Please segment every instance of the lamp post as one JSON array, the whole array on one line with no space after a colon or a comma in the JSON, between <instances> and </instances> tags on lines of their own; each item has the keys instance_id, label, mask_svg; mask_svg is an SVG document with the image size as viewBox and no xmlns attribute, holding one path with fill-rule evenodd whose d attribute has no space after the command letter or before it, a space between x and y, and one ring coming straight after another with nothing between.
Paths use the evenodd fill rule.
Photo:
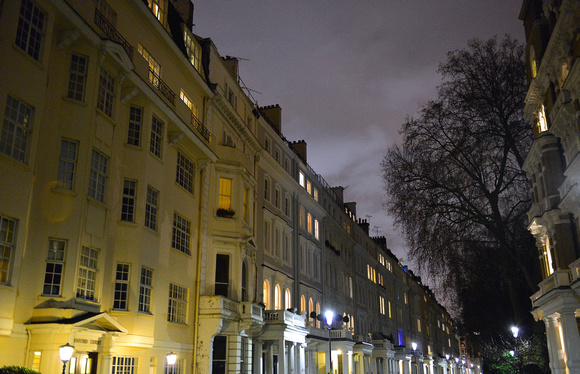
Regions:
<instances>
[{"instance_id":1,"label":"lamp post","mask_svg":"<svg viewBox=\"0 0 580 374\"><path fill-rule=\"evenodd\" d=\"M70 361L72 357L74 350L75 347L71 345L67 342L66 344L59 347L59 354L60 358L63 363L63 365L62 374L66 374L66 363Z\"/></svg>"},{"instance_id":2,"label":"lamp post","mask_svg":"<svg viewBox=\"0 0 580 374\"><path fill-rule=\"evenodd\" d=\"M515 340L516 338L517 340L519 333L519 328L516 326L512 326L511 329L512 334Z\"/></svg>"},{"instance_id":3,"label":"lamp post","mask_svg":"<svg viewBox=\"0 0 580 374\"><path fill-rule=\"evenodd\" d=\"M330 310L325 311L325 316L328 327L329 335L328 341L329 345L329 353L330 371L332 374L333 370L333 366L331 352L331 327L334 316L334 312Z\"/></svg>"},{"instance_id":4,"label":"lamp post","mask_svg":"<svg viewBox=\"0 0 580 374\"><path fill-rule=\"evenodd\" d=\"M170 353L166 355L166 361L169 366L171 366L175 365L177 357L177 356L175 353L171 352Z\"/></svg>"}]
</instances>

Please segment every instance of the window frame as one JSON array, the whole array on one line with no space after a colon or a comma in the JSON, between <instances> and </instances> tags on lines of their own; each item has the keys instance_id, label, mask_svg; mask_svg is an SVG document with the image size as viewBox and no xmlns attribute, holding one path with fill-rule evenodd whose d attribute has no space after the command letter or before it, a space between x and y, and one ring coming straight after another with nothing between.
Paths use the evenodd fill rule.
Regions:
<instances>
[{"instance_id":1,"label":"window frame","mask_svg":"<svg viewBox=\"0 0 580 374\"><path fill-rule=\"evenodd\" d=\"M68 99L80 102L84 102L88 71L89 59L87 56L74 52L72 52L69 67L69 79L67 91L67 97Z\"/></svg>"},{"instance_id":2,"label":"window frame","mask_svg":"<svg viewBox=\"0 0 580 374\"><path fill-rule=\"evenodd\" d=\"M66 251L67 241L63 239L49 238L48 247L48 251L46 261L45 274L42 293L43 296L61 296L62 290L62 283L64 274L64 270ZM50 292L45 292L49 286ZM59 266L61 270L56 270Z\"/></svg>"},{"instance_id":3,"label":"window frame","mask_svg":"<svg viewBox=\"0 0 580 374\"><path fill-rule=\"evenodd\" d=\"M114 112L114 108L116 85L116 80L114 76L110 73L103 67L101 67L99 77L98 83L97 102L97 108L110 118L113 118Z\"/></svg>"},{"instance_id":4,"label":"window frame","mask_svg":"<svg viewBox=\"0 0 580 374\"><path fill-rule=\"evenodd\" d=\"M195 166L194 162L185 155L180 151L178 149L177 154L176 179L176 183L182 187L188 192L193 194L193 193Z\"/></svg>"},{"instance_id":5,"label":"window frame","mask_svg":"<svg viewBox=\"0 0 580 374\"><path fill-rule=\"evenodd\" d=\"M151 314L151 304L153 288L153 269L141 265L140 278L139 298L138 311L144 313Z\"/></svg>"},{"instance_id":6,"label":"window frame","mask_svg":"<svg viewBox=\"0 0 580 374\"><path fill-rule=\"evenodd\" d=\"M108 173L108 169L109 157L102 152L94 148L92 148L91 161L89 175L88 192L88 196L101 203L105 202Z\"/></svg>"},{"instance_id":7,"label":"window frame","mask_svg":"<svg viewBox=\"0 0 580 374\"><path fill-rule=\"evenodd\" d=\"M126 311L128 310L129 301L130 283L130 264L128 263L117 262L117 265L115 271L115 285L113 297L113 310Z\"/></svg>"},{"instance_id":8,"label":"window frame","mask_svg":"<svg viewBox=\"0 0 580 374\"><path fill-rule=\"evenodd\" d=\"M79 261L75 297L79 299L90 301L96 301L97 285L99 273L98 270L98 258L100 253L99 249L93 247L82 245L79 257Z\"/></svg>"},{"instance_id":9,"label":"window frame","mask_svg":"<svg viewBox=\"0 0 580 374\"><path fill-rule=\"evenodd\" d=\"M61 138L61 145L59 155L59 159L57 175L57 185L59 189L70 191L73 191L75 179L77 160L78 156L79 142L75 140L65 138ZM74 150L70 149L73 144L74 146ZM65 150L65 143L68 144Z\"/></svg>"},{"instance_id":10,"label":"window frame","mask_svg":"<svg viewBox=\"0 0 580 374\"><path fill-rule=\"evenodd\" d=\"M170 281L169 285L168 306L167 321L173 323L185 325L187 324L188 291L188 287L184 287Z\"/></svg>"},{"instance_id":11,"label":"window frame","mask_svg":"<svg viewBox=\"0 0 580 374\"><path fill-rule=\"evenodd\" d=\"M32 136L32 124L34 117L34 108L10 95L7 95L4 116L2 124L2 130L0 134L0 152L19 162L27 164L29 156L30 143Z\"/></svg>"},{"instance_id":12,"label":"window frame","mask_svg":"<svg viewBox=\"0 0 580 374\"><path fill-rule=\"evenodd\" d=\"M191 255L191 249L190 251L191 241L191 221L174 211L172 234L172 242L171 247L187 255Z\"/></svg>"},{"instance_id":13,"label":"window frame","mask_svg":"<svg viewBox=\"0 0 580 374\"><path fill-rule=\"evenodd\" d=\"M125 222L135 223L135 216L137 193L138 185L136 180L125 178L123 181L122 197L121 208L121 215L120 220ZM131 183L134 185L132 187L128 187L126 183Z\"/></svg>"},{"instance_id":14,"label":"window frame","mask_svg":"<svg viewBox=\"0 0 580 374\"><path fill-rule=\"evenodd\" d=\"M40 62L43 51L43 41L46 30L47 14L43 9L37 6L35 1L27 0L23 0L20 9L15 44L18 48L35 60ZM25 17L28 13L32 17ZM33 23L36 17L37 23ZM29 9L25 8L29 5Z\"/></svg>"},{"instance_id":15,"label":"window frame","mask_svg":"<svg viewBox=\"0 0 580 374\"><path fill-rule=\"evenodd\" d=\"M148 185L147 190L145 210L145 221L144 225L153 231L157 231L158 227L157 223L159 207L159 191L152 187L153 186Z\"/></svg>"}]
</instances>

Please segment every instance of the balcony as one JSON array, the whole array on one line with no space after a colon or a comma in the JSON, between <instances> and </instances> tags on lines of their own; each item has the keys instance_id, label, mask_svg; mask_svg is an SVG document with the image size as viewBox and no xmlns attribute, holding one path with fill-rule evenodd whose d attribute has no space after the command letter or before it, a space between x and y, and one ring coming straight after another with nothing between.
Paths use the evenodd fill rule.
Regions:
<instances>
[{"instance_id":1,"label":"balcony","mask_svg":"<svg viewBox=\"0 0 580 374\"><path fill-rule=\"evenodd\" d=\"M270 324L283 324L288 325L299 326L304 327L305 323L305 317L294 313L287 310L269 310L264 312L264 320Z\"/></svg>"},{"instance_id":2,"label":"balcony","mask_svg":"<svg viewBox=\"0 0 580 374\"><path fill-rule=\"evenodd\" d=\"M103 31L108 38L114 42L121 44L123 46L129 57L132 61L133 51L133 47L123 37L109 21L105 17L98 9L95 9L95 13L94 20L95 24Z\"/></svg>"},{"instance_id":3,"label":"balcony","mask_svg":"<svg viewBox=\"0 0 580 374\"><path fill-rule=\"evenodd\" d=\"M259 322L263 322L262 308L260 305L250 302L243 302L239 304L239 309L240 317L244 320L254 320Z\"/></svg>"},{"instance_id":4,"label":"balcony","mask_svg":"<svg viewBox=\"0 0 580 374\"><path fill-rule=\"evenodd\" d=\"M204 138L209 142L211 142L211 133L202 123L196 116L192 114L191 117L191 123L192 127L196 129L202 136Z\"/></svg>"},{"instance_id":5,"label":"balcony","mask_svg":"<svg viewBox=\"0 0 580 374\"><path fill-rule=\"evenodd\" d=\"M238 303L223 296L202 296L200 300L200 315L219 316L232 319L237 319L239 316L238 307Z\"/></svg>"},{"instance_id":6,"label":"balcony","mask_svg":"<svg viewBox=\"0 0 580 374\"><path fill-rule=\"evenodd\" d=\"M572 281L572 277L573 275L571 270L556 270L555 272L545 279L539 284L540 290L531 296L532 303L535 304L537 300L552 290L561 287L569 287Z\"/></svg>"},{"instance_id":7,"label":"balcony","mask_svg":"<svg viewBox=\"0 0 580 374\"><path fill-rule=\"evenodd\" d=\"M169 87L153 69L149 66L149 75L148 73L149 80L167 99L172 105L175 105L175 99L176 95Z\"/></svg>"}]
</instances>

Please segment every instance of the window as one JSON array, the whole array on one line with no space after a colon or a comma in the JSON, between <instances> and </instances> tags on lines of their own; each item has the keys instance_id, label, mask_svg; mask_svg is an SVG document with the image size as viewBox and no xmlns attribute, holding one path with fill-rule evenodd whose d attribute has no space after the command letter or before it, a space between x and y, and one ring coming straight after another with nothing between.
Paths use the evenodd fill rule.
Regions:
<instances>
[{"instance_id":1,"label":"window","mask_svg":"<svg viewBox=\"0 0 580 374\"><path fill-rule=\"evenodd\" d=\"M304 295L301 295L300 302L300 311L302 312L306 312L306 314L308 314L308 310L306 308L306 300Z\"/></svg>"},{"instance_id":2,"label":"window","mask_svg":"<svg viewBox=\"0 0 580 374\"><path fill-rule=\"evenodd\" d=\"M108 72L105 69L101 68L99 80L99 83L97 99L97 108L99 109L108 116L111 117L113 116L113 108L115 88L115 78Z\"/></svg>"},{"instance_id":3,"label":"window","mask_svg":"<svg viewBox=\"0 0 580 374\"><path fill-rule=\"evenodd\" d=\"M284 237L283 257L283 258L286 262L290 262L290 239L289 235L285 234Z\"/></svg>"},{"instance_id":4,"label":"window","mask_svg":"<svg viewBox=\"0 0 580 374\"><path fill-rule=\"evenodd\" d=\"M166 0L148 0L148 6L151 10L156 18L160 21L161 24L165 24L164 23L166 4Z\"/></svg>"},{"instance_id":5,"label":"window","mask_svg":"<svg viewBox=\"0 0 580 374\"><path fill-rule=\"evenodd\" d=\"M83 246L81 250L77 284L76 297L87 300L95 300L96 285L96 281L98 269L97 267L98 263L99 250L91 247Z\"/></svg>"},{"instance_id":6,"label":"window","mask_svg":"<svg viewBox=\"0 0 580 374\"><path fill-rule=\"evenodd\" d=\"M148 185L147 192L145 211L145 226L155 231L157 230L157 216L159 200L159 192Z\"/></svg>"},{"instance_id":7,"label":"window","mask_svg":"<svg viewBox=\"0 0 580 374\"><path fill-rule=\"evenodd\" d=\"M421 323L420 319L417 319L417 331L420 332L421 332Z\"/></svg>"},{"instance_id":8,"label":"window","mask_svg":"<svg viewBox=\"0 0 580 374\"><path fill-rule=\"evenodd\" d=\"M40 365L41 361L42 353L41 351L35 351L33 352L32 365L32 370L39 371L40 369Z\"/></svg>"},{"instance_id":9,"label":"window","mask_svg":"<svg viewBox=\"0 0 580 374\"><path fill-rule=\"evenodd\" d=\"M138 107L130 106L129 124L128 129L127 144L136 146L140 146L140 140L142 128L143 120L143 109Z\"/></svg>"},{"instance_id":10,"label":"window","mask_svg":"<svg viewBox=\"0 0 580 374\"><path fill-rule=\"evenodd\" d=\"M74 185L74 180L77 158L78 141L63 139L62 138L59 158L58 177L57 175L59 189L72 190Z\"/></svg>"},{"instance_id":11,"label":"window","mask_svg":"<svg viewBox=\"0 0 580 374\"><path fill-rule=\"evenodd\" d=\"M226 374L227 350L227 336L215 336L213 341L212 358L212 374Z\"/></svg>"},{"instance_id":12,"label":"window","mask_svg":"<svg viewBox=\"0 0 580 374\"><path fill-rule=\"evenodd\" d=\"M314 235L317 240L319 240L319 222L316 218L314 221Z\"/></svg>"},{"instance_id":13,"label":"window","mask_svg":"<svg viewBox=\"0 0 580 374\"><path fill-rule=\"evenodd\" d=\"M243 199L243 219L247 222L249 222L249 206L248 208L249 201L248 203L249 190L248 188L244 188Z\"/></svg>"},{"instance_id":14,"label":"window","mask_svg":"<svg viewBox=\"0 0 580 374\"><path fill-rule=\"evenodd\" d=\"M168 321L173 323L186 324L186 320L188 291L187 288L171 283L169 285L169 292L168 315Z\"/></svg>"},{"instance_id":15,"label":"window","mask_svg":"<svg viewBox=\"0 0 580 374\"><path fill-rule=\"evenodd\" d=\"M177 165L176 180L177 183L189 192L192 193L193 191L194 165L192 161L178 151Z\"/></svg>"},{"instance_id":16,"label":"window","mask_svg":"<svg viewBox=\"0 0 580 374\"><path fill-rule=\"evenodd\" d=\"M301 205L299 215L300 213L299 219L300 227L304 229L305 227L305 213L304 206L303 208Z\"/></svg>"},{"instance_id":17,"label":"window","mask_svg":"<svg viewBox=\"0 0 580 374\"><path fill-rule=\"evenodd\" d=\"M268 280L264 280L263 285L263 303L265 304L265 308L266 310L270 310L271 309L270 290L270 285Z\"/></svg>"},{"instance_id":18,"label":"window","mask_svg":"<svg viewBox=\"0 0 580 374\"><path fill-rule=\"evenodd\" d=\"M135 370L135 365L136 359L133 357L121 357L113 356L112 359L111 374L134 374Z\"/></svg>"},{"instance_id":19,"label":"window","mask_svg":"<svg viewBox=\"0 0 580 374\"><path fill-rule=\"evenodd\" d=\"M380 313L382 314L386 314L385 304L385 300L384 297L380 296L379 299L379 305Z\"/></svg>"},{"instance_id":20,"label":"window","mask_svg":"<svg viewBox=\"0 0 580 374\"><path fill-rule=\"evenodd\" d=\"M163 136L163 129L164 125L163 122L153 115L152 118L151 136L150 143L150 152L161 159L162 144Z\"/></svg>"},{"instance_id":21,"label":"window","mask_svg":"<svg viewBox=\"0 0 580 374\"><path fill-rule=\"evenodd\" d=\"M8 95L6 104L5 113L0 140L0 152L1 152L20 162L26 162L28 153L28 147L31 136L31 121L33 113L33 108Z\"/></svg>"},{"instance_id":22,"label":"window","mask_svg":"<svg viewBox=\"0 0 580 374\"><path fill-rule=\"evenodd\" d=\"M275 256L280 257L280 231L278 227L276 227L275 226L274 231L273 240L274 238L273 251Z\"/></svg>"},{"instance_id":23,"label":"window","mask_svg":"<svg viewBox=\"0 0 580 374\"><path fill-rule=\"evenodd\" d=\"M312 221L312 216L309 212L307 215L307 230L310 234L311 233L313 232Z\"/></svg>"},{"instance_id":24,"label":"window","mask_svg":"<svg viewBox=\"0 0 580 374\"><path fill-rule=\"evenodd\" d=\"M275 193L275 206L278 208L280 208L280 195L281 193L279 188L276 188Z\"/></svg>"},{"instance_id":25,"label":"window","mask_svg":"<svg viewBox=\"0 0 580 374\"><path fill-rule=\"evenodd\" d=\"M313 299L311 298L309 298L308 309L308 316L310 319L310 313L315 312L316 312L314 308ZM314 320L316 320L315 318Z\"/></svg>"},{"instance_id":26,"label":"window","mask_svg":"<svg viewBox=\"0 0 580 374\"><path fill-rule=\"evenodd\" d=\"M274 308L275 310L279 310L282 309L282 298L281 289L279 284L276 284L274 292Z\"/></svg>"},{"instance_id":27,"label":"window","mask_svg":"<svg viewBox=\"0 0 580 374\"><path fill-rule=\"evenodd\" d=\"M52 296L60 296L61 290L65 253L66 241L57 239L50 239L49 243L43 290L42 294Z\"/></svg>"},{"instance_id":28,"label":"window","mask_svg":"<svg viewBox=\"0 0 580 374\"><path fill-rule=\"evenodd\" d=\"M87 75L88 59L86 56L78 55L80 54L73 53L71 57L71 61L69 71L69 81L67 97L70 99L83 102L84 98L84 94Z\"/></svg>"},{"instance_id":29,"label":"window","mask_svg":"<svg viewBox=\"0 0 580 374\"><path fill-rule=\"evenodd\" d=\"M190 249L191 225L190 221L186 219L177 213L174 213L173 227L172 236L172 247L184 253L189 255L191 254Z\"/></svg>"},{"instance_id":30,"label":"window","mask_svg":"<svg viewBox=\"0 0 580 374\"><path fill-rule=\"evenodd\" d=\"M310 181L307 181L306 184L306 189L309 195L310 194L312 193L312 186Z\"/></svg>"},{"instance_id":31,"label":"window","mask_svg":"<svg viewBox=\"0 0 580 374\"><path fill-rule=\"evenodd\" d=\"M265 178L264 183L264 196L265 200L269 201L270 199L270 180L267 178Z\"/></svg>"},{"instance_id":32,"label":"window","mask_svg":"<svg viewBox=\"0 0 580 374\"><path fill-rule=\"evenodd\" d=\"M284 212L286 216L290 216L290 199L287 195L285 198L285 201Z\"/></svg>"},{"instance_id":33,"label":"window","mask_svg":"<svg viewBox=\"0 0 580 374\"><path fill-rule=\"evenodd\" d=\"M242 302L244 302L249 301L248 286L248 275L247 264L245 260L242 264L242 275L241 290L242 298L241 296Z\"/></svg>"},{"instance_id":34,"label":"window","mask_svg":"<svg viewBox=\"0 0 580 374\"><path fill-rule=\"evenodd\" d=\"M201 52L201 48L189 30L183 24L183 29L184 43L186 47L186 50L188 58L193 67L199 72L200 70Z\"/></svg>"},{"instance_id":35,"label":"window","mask_svg":"<svg viewBox=\"0 0 580 374\"><path fill-rule=\"evenodd\" d=\"M392 302L388 301L388 314L389 318L392 318L391 307L391 303Z\"/></svg>"},{"instance_id":36,"label":"window","mask_svg":"<svg viewBox=\"0 0 580 374\"><path fill-rule=\"evenodd\" d=\"M15 242L15 237L16 221L0 215L0 284L8 284L11 273L11 265L12 253L14 252Z\"/></svg>"},{"instance_id":37,"label":"window","mask_svg":"<svg viewBox=\"0 0 580 374\"><path fill-rule=\"evenodd\" d=\"M264 223L264 248L266 252L270 253L270 230L269 223L270 222L266 221Z\"/></svg>"},{"instance_id":38,"label":"window","mask_svg":"<svg viewBox=\"0 0 580 374\"><path fill-rule=\"evenodd\" d=\"M116 268L115 287L113 309L120 310L128 310L129 280L130 269L129 264L123 263L118 263Z\"/></svg>"},{"instance_id":39,"label":"window","mask_svg":"<svg viewBox=\"0 0 580 374\"><path fill-rule=\"evenodd\" d=\"M219 196L218 207L221 209L231 209L232 191L232 179L226 178L219 178Z\"/></svg>"},{"instance_id":40,"label":"window","mask_svg":"<svg viewBox=\"0 0 580 374\"><path fill-rule=\"evenodd\" d=\"M91 162L91 166L89 178L88 196L100 202L104 202L107 177L108 157L102 153L94 149L93 149Z\"/></svg>"},{"instance_id":41,"label":"window","mask_svg":"<svg viewBox=\"0 0 580 374\"><path fill-rule=\"evenodd\" d=\"M285 293L285 301L284 305L286 309L291 308L292 306L291 293L290 289L286 288Z\"/></svg>"},{"instance_id":42,"label":"window","mask_svg":"<svg viewBox=\"0 0 580 374\"><path fill-rule=\"evenodd\" d=\"M316 314L319 315L321 314L320 304L317 300L316 305ZM316 327L319 328L321 327L321 321L317 319L316 322Z\"/></svg>"},{"instance_id":43,"label":"window","mask_svg":"<svg viewBox=\"0 0 580 374\"><path fill-rule=\"evenodd\" d=\"M137 182L129 179L124 180L121 212L121 221L134 222L135 214L135 210L136 190Z\"/></svg>"},{"instance_id":44,"label":"window","mask_svg":"<svg viewBox=\"0 0 580 374\"><path fill-rule=\"evenodd\" d=\"M33 58L38 61L40 60L45 21L46 23L46 13L38 7L36 5L34 1L28 0L23 0L21 5L15 44L21 49Z\"/></svg>"},{"instance_id":45,"label":"window","mask_svg":"<svg viewBox=\"0 0 580 374\"><path fill-rule=\"evenodd\" d=\"M230 259L229 255L221 254L217 254L216 257L215 283L215 295L220 295L228 298L229 282L229 269Z\"/></svg>"},{"instance_id":46,"label":"window","mask_svg":"<svg viewBox=\"0 0 580 374\"><path fill-rule=\"evenodd\" d=\"M198 110L194 103L193 102L188 96L182 88L180 91L180 98L184 103L191 111L193 116L197 119L198 117Z\"/></svg>"},{"instance_id":47,"label":"window","mask_svg":"<svg viewBox=\"0 0 580 374\"><path fill-rule=\"evenodd\" d=\"M318 192L318 191L315 187L313 190L313 196L315 200L315 201L319 201Z\"/></svg>"},{"instance_id":48,"label":"window","mask_svg":"<svg viewBox=\"0 0 580 374\"><path fill-rule=\"evenodd\" d=\"M139 312L150 313L150 309L152 294L152 278L153 270L145 267L141 267L140 283L139 296Z\"/></svg>"},{"instance_id":49,"label":"window","mask_svg":"<svg viewBox=\"0 0 580 374\"><path fill-rule=\"evenodd\" d=\"M305 176L303 172L301 171L299 171L299 182L300 186L305 187Z\"/></svg>"},{"instance_id":50,"label":"window","mask_svg":"<svg viewBox=\"0 0 580 374\"><path fill-rule=\"evenodd\" d=\"M545 109L544 105L542 104L537 114L537 120L538 130L539 132L543 132L548 130L548 124L546 116Z\"/></svg>"},{"instance_id":51,"label":"window","mask_svg":"<svg viewBox=\"0 0 580 374\"><path fill-rule=\"evenodd\" d=\"M112 26L116 26L116 22L117 16L116 12L113 9L105 0L96 0L97 6L98 11L99 11Z\"/></svg>"}]
</instances>

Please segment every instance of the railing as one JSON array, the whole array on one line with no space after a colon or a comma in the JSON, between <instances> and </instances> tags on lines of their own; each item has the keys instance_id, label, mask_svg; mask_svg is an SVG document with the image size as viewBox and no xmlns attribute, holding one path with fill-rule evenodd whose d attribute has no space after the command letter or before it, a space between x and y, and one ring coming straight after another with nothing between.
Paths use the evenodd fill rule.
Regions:
<instances>
[{"instance_id":1,"label":"railing","mask_svg":"<svg viewBox=\"0 0 580 374\"><path fill-rule=\"evenodd\" d=\"M544 279L539 285L541 289L531 296L532 303L541 297L550 291L556 288L564 286L569 286L572 281L572 270L557 270L546 279Z\"/></svg>"},{"instance_id":2,"label":"railing","mask_svg":"<svg viewBox=\"0 0 580 374\"><path fill-rule=\"evenodd\" d=\"M153 69L149 66L149 81L169 100L171 104L175 105L175 99L176 95L169 87Z\"/></svg>"},{"instance_id":3,"label":"railing","mask_svg":"<svg viewBox=\"0 0 580 374\"><path fill-rule=\"evenodd\" d=\"M577 260L568 266L571 268L572 273L572 277L573 281L575 281L580 278L580 259Z\"/></svg>"},{"instance_id":4,"label":"railing","mask_svg":"<svg viewBox=\"0 0 580 374\"><path fill-rule=\"evenodd\" d=\"M191 123L194 128L209 142L211 142L211 133L193 113L191 116Z\"/></svg>"},{"instance_id":5,"label":"railing","mask_svg":"<svg viewBox=\"0 0 580 374\"><path fill-rule=\"evenodd\" d=\"M292 312L284 310L269 310L264 312L264 321L269 321L281 323L298 326L304 326L305 318Z\"/></svg>"},{"instance_id":6,"label":"railing","mask_svg":"<svg viewBox=\"0 0 580 374\"><path fill-rule=\"evenodd\" d=\"M372 344L372 338L366 335L354 335L352 340L358 343L367 343Z\"/></svg>"},{"instance_id":7,"label":"railing","mask_svg":"<svg viewBox=\"0 0 580 374\"><path fill-rule=\"evenodd\" d=\"M133 54L133 47L122 36L116 29L105 17L98 9L95 9L95 13L94 22L107 36L111 40L122 45L131 59Z\"/></svg>"},{"instance_id":8,"label":"railing","mask_svg":"<svg viewBox=\"0 0 580 374\"><path fill-rule=\"evenodd\" d=\"M243 302L239 304L240 309L240 313L243 319L248 318L259 320L263 320L262 312L262 308L257 304L255 304L251 302Z\"/></svg>"}]
</instances>

